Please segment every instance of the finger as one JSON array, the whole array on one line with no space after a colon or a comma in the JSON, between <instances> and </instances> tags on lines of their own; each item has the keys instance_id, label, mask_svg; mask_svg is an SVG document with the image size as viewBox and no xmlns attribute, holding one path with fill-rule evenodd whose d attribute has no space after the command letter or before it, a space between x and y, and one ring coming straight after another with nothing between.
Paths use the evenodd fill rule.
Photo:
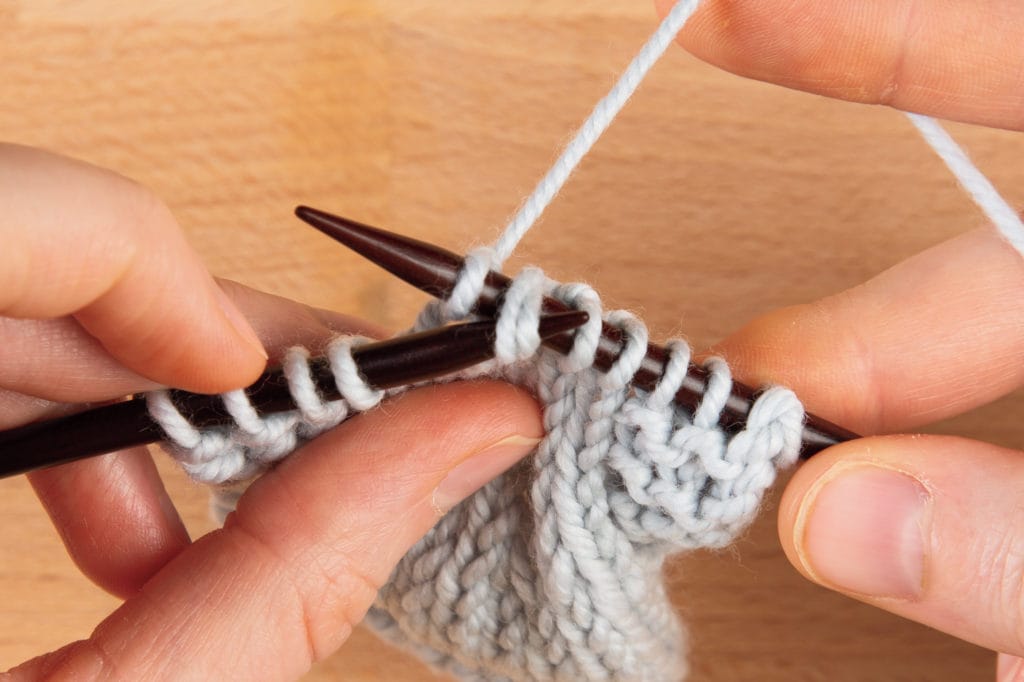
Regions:
<instances>
[{"instance_id":1,"label":"finger","mask_svg":"<svg viewBox=\"0 0 1024 682\"><path fill-rule=\"evenodd\" d=\"M296 345L305 346L315 354L321 351L332 337L341 334L383 338L390 335L387 330L369 321L352 316L300 304L285 298L257 290L229 280L218 279L221 286L250 322L270 354L273 361L278 361L287 349Z\"/></svg>"},{"instance_id":2,"label":"finger","mask_svg":"<svg viewBox=\"0 0 1024 682\"><path fill-rule=\"evenodd\" d=\"M251 327L214 282L186 241L167 208L149 192L121 177L98 168L33 149L12 145L0 145L0 234L6 245L0 252L0 315L24 318L50 318L72 315L113 357L133 371L156 382L199 391L214 392L243 386L258 375L267 359Z\"/></svg>"},{"instance_id":3,"label":"finger","mask_svg":"<svg viewBox=\"0 0 1024 682\"><path fill-rule=\"evenodd\" d=\"M997 674L996 678L997 682L1024 682L1024 658L1000 653L997 659Z\"/></svg>"},{"instance_id":4,"label":"finger","mask_svg":"<svg viewBox=\"0 0 1024 682\"><path fill-rule=\"evenodd\" d=\"M895 436L865 439L837 446L802 465L786 489L780 509L779 532L788 557L807 577L827 587L988 648L1020 656L1024 650L1024 516L1016 500L1024 483L1023 453L952 437Z\"/></svg>"},{"instance_id":5,"label":"finger","mask_svg":"<svg viewBox=\"0 0 1024 682\"><path fill-rule=\"evenodd\" d=\"M163 485L152 459L143 447L35 472L29 475L29 480L47 510L71 557L86 576L111 593L124 598L133 594L154 574L190 543L189 536Z\"/></svg>"},{"instance_id":6,"label":"finger","mask_svg":"<svg viewBox=\"0 0 1024 682\"><path fill-rule=\"evenodd\" d=\"M6 351L0 355L0 387L10 391L51 401L72 402L96 402L154 389L158 385L125 367L72 317L43 320L0 318L0 344ZM226 280L219 280L220 286L253 327L273 362L277 362L285 350L293 345L303 345L316 352L333 336L341 333L380 336L385 332L373 324L353 317L316 309ZM5 413L2 418L11 423L19 416L14 411Z\"/></svg>"},{"instance_id":7,"label":"finger","mask_svg":"<svg viewBox=\"0 0 1024 682\"><path fill-rule=\"evenodd\" d=\"M6 350L0 357L0 383L6 390L47 400L72 403L101 401L158 388L160 384L144 377L126 367L105 348L98 339L88 332L72 316L51 319L23 319L0 317L0 342Z\"/></svg>"},{"instance_id":8,"label":"finger","mask_svg":"<svg viewBox=\"0 0 1024 682\"><path fill-rule=\"evenodd\" d=\"M882 104L936 116L1013 129L1024 129L1024 52L1019 48L1024 35L1024 5L1016 0L978 0L974 2L951 2L943 0L863 0L855 3L817 2L813 0L706 0L684 29L679 41L698 57L740 75L851 101ZM660 11L665 14L676 0L655 0Z\"/></svg>"},{"instance_id":9,"label":"finger","mask_svg":"<svg viewBox=\"0 0 1024 682\"><path fill-rule=\"evenodd\" d=\"M995 399L1024 384L1024 259L989 228L964 234L917 255L856 288L813 304L781 309L755 321L715 349L729 359L738 377L755 384L780 383L794 388L812 411L863 434L901 430L952 416Z\"/></svg>"},{"instance_id":10,"label":"finger","mask_svg":"<svg viewBox=\"0 0 1024 682\"><path fill-rule=\"evenodd\" d=\"M384 408L360 415L316 440L252 486L222 531L203 537L175 559L99 627L90 639L24 666L12 680L28 679L46 667L54 680L90 670L90 679L296 679L314 662L336 649L364 614L397 561L437 520L440 513L526 454L542 431L538 407L526 393L507 385L491 382L450 384L409 391Z\"/></svg>"},{"instance_id":11,"label":"finger","mask_svg":"<svg viewBox=\"0 0 1024 682\"><path fill-rule=\"evenodd\" d=\"M0 431L15 427L28 422L46 418L56 418L72 412L72 406L22 394L18 392L0 389Z\"/></svg>"},{"instance_id":12,"label":"finger","mask_svg":"<svg viewBox=\"0 0 1024 682\"><path fill-rule=\"evenodd\" d=\"M157 570L188 543L188 537L149 456L144 449L81 461L33 473L30 478L71 556L87 576L106 590L123 597L133 593ZM221 284L261 335L274 358L297 343L316 350L338 333L381 334L380 328L356 318L311 308L231 282ZM100 348L92 358L81 350L91 348L88 335L83 332L66 354L89 360L69 364L60 389L48 393L64 399L98 399L143 389L145 381L110 360L105 365ZM18 413L26 420L59 410L59 405L8 392L0 394L0 414L5 421ZM96 394L97 377L89 372L109 372L108 395ZM91 379L79 386L75 368ZM54 361L60 361L62 354L51 349ZM30 386L45 393L42 386Z\"/></svg>"}]
</instances>

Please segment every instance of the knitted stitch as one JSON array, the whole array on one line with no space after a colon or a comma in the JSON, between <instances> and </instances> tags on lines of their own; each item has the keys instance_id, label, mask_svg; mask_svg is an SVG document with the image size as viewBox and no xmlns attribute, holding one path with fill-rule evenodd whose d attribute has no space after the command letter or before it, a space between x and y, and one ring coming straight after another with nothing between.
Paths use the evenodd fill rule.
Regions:
<instances>
[{"instance_id":1,"label":"knitted stitch","mask_svg":"<svg viewBox=\"0 0 1024 682\"><path fill-rule=\"evenodd\" d=\"M369 615L370 624L392 640L412 645L422 657L467 679L536 680L670 680L686 674L682 629L666 598L659 575L667 553L687 548L724 546L752 519L763 494L775 477L776 467L791 464L798 452L804 411L795 396L786 389L770 389L757 400L744 431L729 439L716 424L732 383L724 361L709 361L709 390L693 418L670 402L685 375L690 354L685 342L672 342L667 370L653 392L632 391L629 384L647 349L645 325L628 313L616 310L604 319L624 332L625 346L614 366L604 375L592 369L599 323L583 330L569 358L544 348L531 361L524 378L544 405L545 436L531 462L500 477L443 518L400 562ZM600 319L599 298L589 287L577 284L552 286L547 294Z\"/></svg>"},{"instance_id":2,"label":"knitted stitch","mask_svg":"<svg viewBox=\"0 0 1024 682\"><path fill-rule=\"evenodd\" d=\"M531 267L516 277L500 308L496 336L496 360L472 373L505 378L532 390L544 406L545 437L530 462L500 477L449 513L403 558L381 591L367 621L388 638L414 647L428 661L473 680L666 680L680 678L686 671L681 627L659 581L663 559L673 550L727 545L751 520L778 467L791 465L799 450L804 411L796 396L785 388L770 388L756 400L743 430L730 437L717 425L732 385L727 365L718 358L704 364L710 374L705 398L692 417L672 402L691 358L689 347L679 340L669 344L667 368L651 393L629 385L647 350L647 331L642 322L624 310L603 315L597 293L584 284L557 285ZM238 422L231 428L198 432L176 411L164 393L150 395L152 409L177 444L172 449L193 476L210 482L228 482L249 476L354 411L372 408L383 396L362 383L351 360L351 342L333 342L329 356L343 400L324 404L309 381L308 357L301 349L290 351L285 366L298 411L259 418L241 391L225 396L226 407ZM542 294L588 312L568 357L540 347L537 329ZM600 373L593 366L602 319L623 331L624 347L608 373ZM452 306L428 306L421 322Z\"/></svg>"},{"instance_id":3,"label":"knitted stitch","mask_svg":"<svg viewBox=\"0 0 1024 682\"><path fill-rule=\"evenodd\" d=\"M709 359L706 393L692 416L671 402L685 375L691 352L683 341L669 342L669 361L655 390L646 393L629 385L646 351L647 328L631 314L618 310L602 316L599 298L587 285L552 283L531 267L516 277L499 310L495 361L463 374L499 377L529 387L543 404L546 435L531 460L496 479L447 514L399 563L366 618L381 634L416 650L425 659L464 678L480 680L672 680L685 676L683 632L660 583L660 568L668 553L681 549L725 546L749 523L778 468L793 463L799 448L804 411L793 392L771 387L757 398L740 433L725 434L717 422L732 387L728 367L720 358ZM151 413L168 435L173 453L193 477L213 484L248 480L308 439L343 421L351 412L374 408L385 395L368 387L355 370L349 339L332 342L328 355L343 400L324 403L311 381L306 350L292 349L285 358L286 374L298 411L261 418L240 390L223 395L226 408L237 423L231 427L198 432L161 391L148 396ZM417 330L465 318L481 291L486 271L500 268L694 11L699 0L680 0L518 211L494 248L471 251L449 300L429 304L417 319ZM1024 224L953 140L931 118L908 115L1011 246L1024 254ZM567 357L540 347L537 326L544 293L591 314ZM604 375L592 367L602 318L623 331L624 347L612 368ZM223 487L217 511L229 512L241 491Z\"/></svg>"},{"instance_id":4,"label":"knitted stitch","mask_svg":"<svg viewBox=\"0 0 1024 682\"><path fill-rule=\"evenodd\" d=\"M308 350L300 347L291 348L285 354L282 365L292 398L299 410L268 415L259 415L242 389L222 394L225 409L234 421L234 425L200 430L194 427L173 403L167 391L154 391L146 395L149 412L167 435L168 441L165 446L193 479L210 484L228 484L252 479L280 459L293 451L303 442L339 424L354 412L370 409L378 404L385 394L366 385L358 372L351 353L352 347L366 341L362 338L338 337L328 345L326 353L335 381L343 400L324 402L317 391L311 373Z\"/></svg>"}]
</instances>

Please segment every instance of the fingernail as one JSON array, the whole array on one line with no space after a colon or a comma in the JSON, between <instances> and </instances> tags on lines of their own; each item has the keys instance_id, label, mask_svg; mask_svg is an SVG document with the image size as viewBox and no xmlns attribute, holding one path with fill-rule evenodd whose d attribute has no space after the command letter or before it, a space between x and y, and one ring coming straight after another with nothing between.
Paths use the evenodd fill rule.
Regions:
<instances>
[{"instance_id":1,"label":"fingernail","mask_svg":"<svg viewBox=\"0 0 1024 682\"><path fill-rule=\"evenodd\" d=\"M999 653L997 659L997 682L1015 682L1024 678L1024 659L1009 654Z\"/></svg>"},{"instance_id":2,"label":"fingernail","mask_svg":"<svg viewBox=\"0 0 1024 682\"><path fill-rule=\"evenodd\" d=\"M213 284L214 295L225 316L240 337L259 352L266 360L268 355L257 335L247 320L219 285Z\"/></svg>"},{"instance_id":3,"label":"fingernail","mask_svg":"<svg viewBox=\"0 0 1024 682\"><path fill-rule=\"evenodd\" d=\"M451 470L434 491L433 498L433 506L440 515L444 514L481 487L501 474L534 450L540 439L514 435L497 442L470 456Z\"/></svg>"},{"instance_id":4,"label":"fingernail","mask_svg":"<svg viewBox=\"0 0 1024 682\"><path fill-rule=\"evenodd\" d=\"M916 479L902 472L875 466L859 464L851 466L837 465L819 480L804 501L798 514L796 549L806 569L822 584L844 591L869 596L911 600L921 595L923 587L925 548L930 519L931 497L927 489Z\"/></svg>"}]
</instances>

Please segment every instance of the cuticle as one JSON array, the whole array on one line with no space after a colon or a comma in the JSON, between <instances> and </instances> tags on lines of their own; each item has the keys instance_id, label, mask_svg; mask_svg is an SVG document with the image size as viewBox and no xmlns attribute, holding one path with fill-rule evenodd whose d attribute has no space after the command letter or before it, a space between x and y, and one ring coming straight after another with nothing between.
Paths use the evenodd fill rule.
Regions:
<instances>
[{"instance_id":1,"label":"cuticle","mask_svg":"<svg viewBox=\"0 0 1024 682\"><path fill-rule=\"evenodd\" d=\"M934 489L930 482L905 468L893 466L888 462L869 459L852 462L839 462L831 466L813 481L798 510L794 531L794 549L801 566L811 579L821 585L840 592L874 601L917 601L925 592L929 577L928 566L929 549L932 545L932 516L934 508ZM919 594L910 598L877 596L841 588L822 578L814 568L805 551L807 521L817 502L818 495L825 486L842 474L857 468L872 469L883 469L901 474L918 483L926 492L925 508L919 526L922 544L922 564Z\"/></svg>"}]
</instances>

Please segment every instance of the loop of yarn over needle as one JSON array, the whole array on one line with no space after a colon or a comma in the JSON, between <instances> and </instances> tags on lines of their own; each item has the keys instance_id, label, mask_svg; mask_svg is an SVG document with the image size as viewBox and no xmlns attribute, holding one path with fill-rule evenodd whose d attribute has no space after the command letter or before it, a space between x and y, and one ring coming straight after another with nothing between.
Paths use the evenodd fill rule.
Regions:
<instances>
[{"instance_id":1,"label":"loop of yarn over needle","mask_svg":"<svg viewBox=\"0 0 1024 682\"><path fill-rule=\"evenodd\" d=\"M368 622L386 637L413 649L427 660L468 680L674 680L686 676L683 629L668 601L659 574L666 555L676 550L727 545L748 525L780 468L793 464L799 451L804 409L788 389L771 386L757 398L741 431L726 434L718 424L732 385L728 367L721 358L708 360L707 392L691 416L672 401L685 376L691 353L684 341L670 341L667 367L653 392L638 391L630 383L647 349L647 327L624 310L603 314L599 296L587 285L554 283L530 267L517 276L499 308L495 361L460 375L500 377L530 388L543 404L546 435L530 460L495 480L451 511L401 560L368 615ZM352 340L337 340L328 353L342 400L324 403L309 377L308 352L294 348L284 359L287 377L298 411L261 417L240 390L223 395L225 406L236 422L233 427L198 431L161 391L149 396L150 411L169 437L172 452L194 478L214 484L249 479L301 444L356 412L373 408L386 396L363 383L351 358ZM449 299L427 305L416 322L418 330L465 318L480 294L487 270L498 269L533 225L698 6L697 0L680 0L604 99L602 99L494 245L471 252ZM1004 237L1024 256L1024 223L936 121L912 114L913 122ZM537 328L543 294L591 314L567 357L540 346ZM593 367L602 321L621 329L624 346L612 368L603 374ZM240 493L223 488L218 509L226 514Z\"/></svg>"}]
</instances>

